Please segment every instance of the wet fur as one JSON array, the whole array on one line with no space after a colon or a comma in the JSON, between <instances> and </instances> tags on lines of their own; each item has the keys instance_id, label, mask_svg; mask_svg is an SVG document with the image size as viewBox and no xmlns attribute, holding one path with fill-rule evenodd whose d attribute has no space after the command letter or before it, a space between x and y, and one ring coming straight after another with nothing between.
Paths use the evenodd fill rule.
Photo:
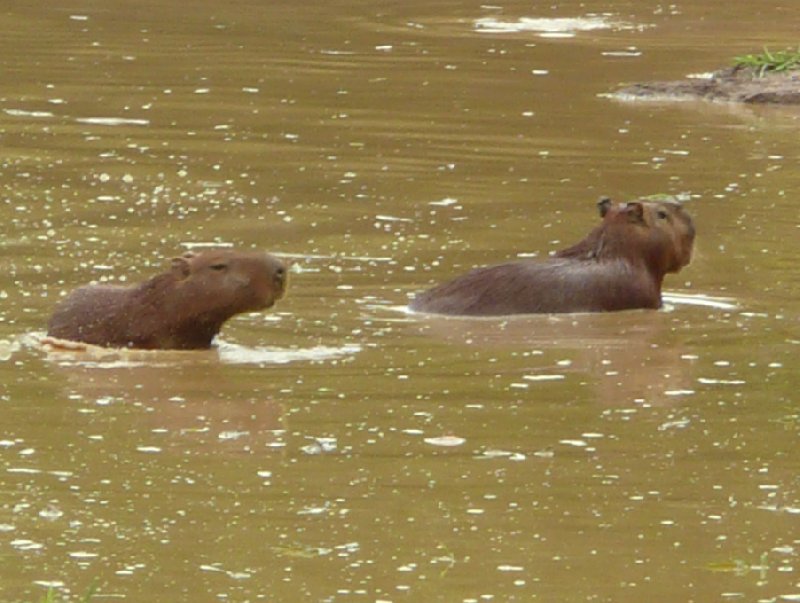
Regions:
<instances>
[{"instance_id":1,"label":"wet fur","mask_svg":"<svg viewBox=\"0 0 800 603\"><path fill-rule=\"evenodd\" d=\"M93 285L78 288L57 305L48 327L48 336L102 346L147 349L207 349L224 323L235 314L263 309L272 305L282 296L285 285L285 268L278 258L263 253L210 250L173 259L171 270L132 287Z\"/></svg>"},{"instance_id":2,"label":"wet fur","mask_svg":"<svg viewBox=\"0 0 800 603\"><path fill-rule=\"evenodd\" d=\"M659 308L661 304L661 287L665 273L678 271L690 261L695 231L690 216L676 203L634 202L615 205L605 198L599 205L603 222L578 243L557 253L555 257L545 260L525 260L479 268L420 294L411 303L410 308L415 311L455 315L508 315L512 314L614 311L637 308Z\"/></svg>"}]
</instances>

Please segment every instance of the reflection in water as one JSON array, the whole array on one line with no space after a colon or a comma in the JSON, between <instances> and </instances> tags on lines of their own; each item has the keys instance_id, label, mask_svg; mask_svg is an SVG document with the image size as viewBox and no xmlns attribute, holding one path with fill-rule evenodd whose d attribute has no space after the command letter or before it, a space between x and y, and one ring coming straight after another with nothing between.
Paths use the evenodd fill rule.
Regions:
<instances>
[{"instance_id":1,"label":"reflection in water","mask_svg":"<svg viewBox=\"0 0 800 603\"><path fill-rule=\"evenodd\" d=\"M538 384L548 382L564 382L567 389L573 387L564 381L568 372L591 376L599 403L609 406L627 405L633 400L650 405L672 405L678 402L676 396L693 394L691 363L686 360L686 349L672 339L672 332L675 328L675 319L665 312L634 311L619 313L599 314L549 315L484 319L468 319L426 315L421 318L420 328L422 332L445 338L455 344L462 343L482 349L518 347L530 355L542 357L534 369L520 376L508 386L518 391L535 390ZM568 360L544 360L553 357L553 352L568 356Z\"/></svg>"}]
</instances>

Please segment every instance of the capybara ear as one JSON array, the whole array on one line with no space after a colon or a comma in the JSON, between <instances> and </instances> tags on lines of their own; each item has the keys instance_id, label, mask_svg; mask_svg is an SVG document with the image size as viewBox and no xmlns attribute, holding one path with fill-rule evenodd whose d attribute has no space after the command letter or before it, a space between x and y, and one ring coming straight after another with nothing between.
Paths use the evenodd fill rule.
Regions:
<instances>
[{"instance_id":1,"label":"capybara ear","mask_svg":"<svg viewBox=\"0 0 800 603\"><path fill-rule=\"evenodd\" d=\"M613 203L610 197L607 196L603 196L598 199L597 205L601 218L607 214Z\"/></svg>"},{"instance_id":2,"label":"capybara ear","mask_svg":"<svg viewBox=\"0 0 800 603\"><path fill-rule=\"evenodd\" d=\"M644 207L642 203L634 201L626 203L625 212L628 217L629 221L634 222L644 222Z\"/></svg>"},{"instance_id":3,"label":"capybara ear","mask_svg":"<svg viewBox=\"0 0 800 603\"><path fill-rule=\"evenodd\" d=\"M191 272L191 267L190 260L195 255L189 252L179 257L172 258L171 263L171 268L173 275L180 279L188 277Z\"/></svg>"}]
</instances>

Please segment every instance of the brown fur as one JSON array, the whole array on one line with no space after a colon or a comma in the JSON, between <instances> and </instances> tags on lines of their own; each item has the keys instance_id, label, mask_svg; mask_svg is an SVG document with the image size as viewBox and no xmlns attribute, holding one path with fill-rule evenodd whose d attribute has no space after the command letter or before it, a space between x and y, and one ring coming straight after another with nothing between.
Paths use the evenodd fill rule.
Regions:
<instances>
[{"instance_id":1,"label":"brown fur","mask_svg":"<svg viewBox=\"0 0 800 603\"><path fill-rule=\"evenodd\" d=\"M690 262L695 232L691 218L679 204L668 202L635 202L614 204L607 198L598 203L603 221L581 241L546 260L517 261L477 269L422 293L411 302L410 309L422 312L457 315L503 315L529 313L552 313L612 311L637 308L659 308L661 304L661 288L665 274L678 271Z\"/></svg>"},{"instance_id":2,"label":"brown fur","mask_svg":"<svg viewBox=\"0 0 800 603\"><path fill-rule=\"evenodd\" d=\"M243 252L223 249L189 253L173 259L171 269L140 284L129 287L102 285L91 285L78 288L58 304L49 323L48 336L102 346L147 349L207 349L224 323L234 315L269 308L283 295L286 284L286 268L282 262L269 254L258 252Z\"/></svg>"}]
</instances>

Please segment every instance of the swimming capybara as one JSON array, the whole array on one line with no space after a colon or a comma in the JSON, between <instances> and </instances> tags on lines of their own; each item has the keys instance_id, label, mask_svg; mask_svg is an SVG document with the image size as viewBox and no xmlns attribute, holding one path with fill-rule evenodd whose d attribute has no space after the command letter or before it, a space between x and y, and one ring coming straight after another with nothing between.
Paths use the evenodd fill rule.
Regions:
<instances>
[{"instance_id":1,"label":"swimming capybara","mask_svg":"<svg viewBox=\"0 0 800 603\"><path fill-rule=\"evenodd\" d=\"M529 313L556 313L613 311L638 308L659 308L661 304L661 288L665 274L678 271L690 262L695 232L692 219L679 203L671 202L636 201L616 204L603 197L598 204L603 221L581 241L545 260L522 260L477 269L422 293L411 302L410 309L421 312L455 315L476 315L493 316Z\"/></svg>"},{"instance_id":2,"label":"swimming capybara","mask_svg":"<svg viewBox=\"0 0 800 603\"><path fill-rule=\"evenodd\" d=\"M49 322L48 336L102 346L147 349L176 349L183 350L208 348L224 323L236 314L264 309L272 306L284 293L287 277L286 267L278 258L262 252L247 252L224 249L213 249L197 252L190 252L171 260L171 269L140 284L128 287L105 285L91 285L78 288L58 304Z\"/></svg>"}]
</instances>

